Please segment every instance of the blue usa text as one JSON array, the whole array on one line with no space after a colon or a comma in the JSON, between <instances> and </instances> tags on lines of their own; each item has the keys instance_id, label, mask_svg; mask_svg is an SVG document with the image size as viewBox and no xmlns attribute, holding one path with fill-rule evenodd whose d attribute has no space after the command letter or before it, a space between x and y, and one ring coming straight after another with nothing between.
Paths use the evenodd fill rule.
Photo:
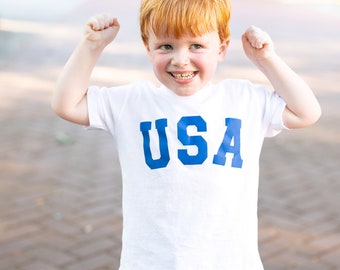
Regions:
<instances>
[{"instance_id":1,"label":"blue usa text","mask_svg":"<svg viewBox=\"0 0 340 270\"><path fill-rule=\"evenodd\" d=\"M183 146L196 146L198 152L194 154L189 154L188 149L184 148L177 151L177 158L181 161L183 165L199 165L204 163L208 157L208 144L202 135L208 131L206 121L200 116L184 116L177 122L177 138ZM152 129L152 121L140 122L140 129L143 139L143 146L145 161L150 169L158 169L167 167L170 160L168 141L166 130L168 123L167 118L164 118L155 120L155 126L158 136L158 142L160 157L154 160L150 145L150 132ZM217 152L213 157L212 162L214 164L224 166L226 163L226 154L230 153L234 155L231 161L231 166L235 168L242 168L243 161L241 155L240 135L241 129L241 120L234 118L226 118L225 121L226 130L223 139ZM188 126L195 126L199 135L188 135Z\"/></svg>"}]
</instances>

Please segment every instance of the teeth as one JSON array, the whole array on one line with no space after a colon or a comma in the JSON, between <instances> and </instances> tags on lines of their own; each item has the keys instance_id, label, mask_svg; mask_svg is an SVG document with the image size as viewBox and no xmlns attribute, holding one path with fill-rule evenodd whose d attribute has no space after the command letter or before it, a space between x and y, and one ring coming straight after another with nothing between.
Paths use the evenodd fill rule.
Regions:
<instances>
[{"instance_id":1,"label":"teeth","mask_svg":"<svg viewBox=\"0 0 340 270\"><path fill-rule=\"evenodd\" d=\"M174 78L179 79L185 80L186 79L190 79L194 77L194 72L189 72L185 73L170 73L172 74Z\"/></svg>"}]
</instances>

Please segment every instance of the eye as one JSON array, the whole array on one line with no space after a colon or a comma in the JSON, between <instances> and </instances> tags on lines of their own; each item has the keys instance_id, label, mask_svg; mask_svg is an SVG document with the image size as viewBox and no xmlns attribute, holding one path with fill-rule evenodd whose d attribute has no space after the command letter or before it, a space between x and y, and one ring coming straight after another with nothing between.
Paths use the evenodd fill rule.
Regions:
<instances>
[{"instance_id":1,"label":"eye","mask_svg":"<svg viewBox=\"0 0 340 270\"><path fill-rule=\"evenodd\" d=\"M201 49L203 46L199 44L192 44L191 47L191 49L198 50L196 49Z\"/></svg>"},{"instance_id":2,"label":"eye","mask_svg":"<svg viewBox=\"0 0 340 270\"><path fill-rule=\"evenodd\" d=\"M160 49L165 51L170 50L172 50L172 46L168 44L163 44L165 45L162 45L159 47Z\"/></svg>"}]
</instances>

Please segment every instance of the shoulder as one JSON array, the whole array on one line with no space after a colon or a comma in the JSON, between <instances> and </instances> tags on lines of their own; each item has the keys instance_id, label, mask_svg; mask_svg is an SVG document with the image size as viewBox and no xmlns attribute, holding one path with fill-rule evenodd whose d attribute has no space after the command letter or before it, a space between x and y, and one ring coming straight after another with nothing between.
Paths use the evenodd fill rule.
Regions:
<instances>
[{"instance_id":1,"label":"shoulder","mask_svg":"<svg viewBox=\"0 0 340 270\"><path fill-rule=\"evenodd\" d=\"M128 84L113 86L108 87L102 86L96 86L94 85L89 88L89 91L97 91L110 92L129 91L142 91L148 89L153 89L157 87L152 83L149 81L138 81Z\"/></svg>"},{"instance_id":2,"label":"shoulder","mask_svg":"<svg viewBox=\"0 0 340 270\"><path fill-rule=\"evenodd\" d=\"M89 87L88 92L88 96L100 96L105 99L105 98L120 97L126 97L130 96L131 97L136 96L134 97L150 92L155 92L157 87L154 84L149 81L137 81L132 83L124 85L113 86L107 87L97 86L93 86Z\"/></svg>"},{"instance_id":3,"label":"shoulder","mask_svg":"<svg viewBox=\"0 0 340 270\"><path fill-rule=\"evenodd\" d=\"M267 90L265 86L260 84L254 83L248 80L244 79L225 79L216 84L216 86L220 88L224 88L227 90L233 89L236 90L242 90L244 91L249 90L253 91L252 90L260 89Z\"/></svg>"},{"instance_id":4,"label":"shoulder","mask_svg":"<svg viewBox=\"0 0 340 270\"><path fill-rule=\"evenodd\" d=\"M240 79L225 79L227 80L223 80L216 84L214 86L218 92L222 93L228 96L233 96L237 97L237 96L245 98L247 97L252 98L258 97L261 98L272 95L274 92L268 89L266 86L259 84L254 83L248 80Z\"/></svg>"},{"instance_id":5,"label":"shoulder","mask_svg":"<svg viewBox=\"0 0 340 270\"><path fill-rule=\"evenodd\" d=\"M276 92L261 84L254 83L248 80L236 79L228 79L222 81L215 85L216 89L220 99L230 100L234 104L250 107L261 108L265 110L269 107L275 107L279 104L284 103L282 99Z\"/></svg>"}]
</instances>

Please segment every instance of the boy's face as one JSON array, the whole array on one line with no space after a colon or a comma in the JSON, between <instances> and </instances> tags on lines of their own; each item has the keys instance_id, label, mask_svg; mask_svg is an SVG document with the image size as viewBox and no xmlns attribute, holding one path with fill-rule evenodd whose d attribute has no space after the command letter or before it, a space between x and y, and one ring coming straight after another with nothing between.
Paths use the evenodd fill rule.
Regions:
<instances>
[{"instance_id":1,"label":"boy's face","mask_svg":"<svg viewBox=\"0 0 340 270\"><path fill-rule=\"evenodd\" d=\"M225 56L229 41L221 42L217 31L208 33L204 35L195 37L188 35L177 39L169 36L157 36L152 32L150 33L149 40L146 46L150 60L153 64L155 74L159 81L178 95L185 96L191 95L202 89L212 78L215 72L218 62L223 61Z\"/></svg>"}]
</instances>

